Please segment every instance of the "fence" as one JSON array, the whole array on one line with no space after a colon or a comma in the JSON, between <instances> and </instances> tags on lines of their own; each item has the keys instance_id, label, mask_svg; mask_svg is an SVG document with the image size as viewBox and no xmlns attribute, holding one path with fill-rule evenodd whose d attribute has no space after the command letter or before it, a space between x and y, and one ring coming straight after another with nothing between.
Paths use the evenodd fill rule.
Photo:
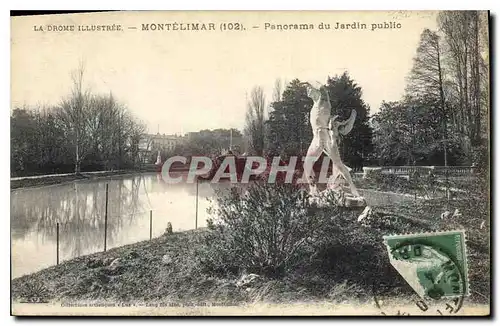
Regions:
<instances>
[{"instance_id":1,"label":"fence","mask_svg":"<svg viewBox=\"0 0 500 326\"><path fill-rule=\"evenodd\" d=\"M105 200L104 223L103 247L103 251L106 252L108 243L108 199L109 187L106 183ZM56 264L59 265L60 261L60 224L58 221L56 224ZM195 220L194 229L198 229L198 207L199 187L199 183L196 179L196 187L195 210ZM149 240L152 240L153 236L153 210L149 210Z\"/></svg>"},{"instance_id":2,"label":"fence","mask_svg":"<svg viewBox=\"0 0 500 326\"><path fill-rule=\"evenodd\" d=\"M405 175L409 175L417 171L418 172L424 174L432 171L435 175L445 175L447 172L449 176L469 176L475 174L475 167L469 166L447 166L449 167L441 166L383 166L381 167L376 167L364 168L365 174L368 169L380 169L381 173L384 174Z\"/></svg>"}]
</instances>

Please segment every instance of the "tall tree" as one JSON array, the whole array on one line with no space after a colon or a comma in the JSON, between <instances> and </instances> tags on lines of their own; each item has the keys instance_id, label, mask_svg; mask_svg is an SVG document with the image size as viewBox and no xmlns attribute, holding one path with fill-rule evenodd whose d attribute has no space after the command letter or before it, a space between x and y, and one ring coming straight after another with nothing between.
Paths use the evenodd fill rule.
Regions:
<instances>
[{"instance_id":1,"label":"tall tree","mask_svg":"<svg viewBox=\"0 0 500 326\"><path fill-rule=\"evenodd\" d=\"M95 94L83 90L83 66L73 73L72 91L68 96L64 97L59 106L42 108L36 107L17 108L12 111L11 116L12 133L11 138L11 166L13 175L25 175L36 174L78 172L84 170L98 170L116 168L129 168L134 167L139 163L137 159L139 155L138 140L145 129L143 124L135 119L125 106L116 101L112 94L107 95Z\"/></svg>"},{"instance_id":2,"label":"tall tree","mask_svg":"<svg viewBox=\"0 0 500 326\"><path fill-rule=\"evenodd\" d=\"M281 100L273 102L269 114L269 119L267 123L269 128L268 137L269 148L271 154L275 155L279 154L285 157L292 155L304 155L312 138L311 128L308 122L309 113L312 105L312 100L307 95L306 87L298 79L294 79L290 84L288 84L282 95Z\"/></svg>"},{"instance_id":3,"label":"tall tree","mask_svg":"<svg viewBox=\"0 0 500 326\"><path fill-rule=\"evenodd\" d=\"M413 67L408 77L408 84L406 90L410 96L424 101L431 107L435 108L442 123L441 134L443 151L444 165L448 166L447 157L448 119L446 109L446 102L444 90L444 74L442 62L442 51L440 45L440 40L437 33L425 28L421 35L419 44L414 59Z\"/></svg>"},{"instance_id":4,"label":"tall tree","mask_svg":"<svg viewBox=\"0 0 500 326\"><path fill-rule=\"evenodd\" d=\"M463 144L470 156L473 147L477 146L485 138L485 134L481 132L481 125L485 122L484 118L487 114L489 104L484 94L488 94L487 70L484 56L485 48L484 36L488 21L486 16L477 11L442 11L438 17L438 25L445 38L447 66L450 72L449 77L450 94L453 94L451 108L453 108L452 115L453 127L461 134Z\"/></svg>"},{"instance_id":5,"label":"tall tree","mask_svg":"<svg viewBox=\"0 0 500 326\"><path fill-rule=\"evenodd\" d=\"M283 90L283 81L282 83L281 79L277 78L275 81L273 89L273 93L272 100L274 102L280 101L282 96Z\"/></svg>"},{"instance_id":6,"label":"tall tree","mask_svg":"<svg viewBox=\"0 0 500 326\"><path fill-rule=\"evenodd\" d=\"M244 131L248 146L250 150L253 154L261 156L263 153L265 145L265 115L266 101L263 89L258 85L251 90L250 99L247 103L246 122L245 130Z\"/></svg>"},{"instance_id":7,"label":"tall tree","mask_svg":"<svg viewBox=\"0 0 500 326\"><path fill-rule=\"evenodd\" d=\"M88 112L89 92L84 90L84 78L85 68L82 62L80 66L71 73L72 85L71 95L62 100L61 107L61 117L64 122L73 143L75 154L75 173L80 173L82 160L83 160L88 152L90 144L89 143L90 138L86 133L87 129L86 124L88 116Z\"/></svg>"}]
</instances>

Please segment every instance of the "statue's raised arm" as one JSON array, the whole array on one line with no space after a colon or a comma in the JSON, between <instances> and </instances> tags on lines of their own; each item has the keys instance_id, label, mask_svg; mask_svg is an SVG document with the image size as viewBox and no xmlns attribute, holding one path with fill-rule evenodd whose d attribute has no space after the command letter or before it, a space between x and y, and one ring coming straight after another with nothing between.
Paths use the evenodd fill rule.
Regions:
<instances>
[{"instance_id":1,"label":"statue's raised arm","mask_svg":"<svg viewBox=\"0 0 500 326\"><path fill-rule=\"evenodd\" d=\"M336 120L339 116L337 115L333 117L332 118L330 122L330 129L337 128L339 134L346 135L353 129L354 123L356 119L357 114L356 110L352 109L351 112L350 117L346 120L341 122Z\"/></svg>"}]
</instances>

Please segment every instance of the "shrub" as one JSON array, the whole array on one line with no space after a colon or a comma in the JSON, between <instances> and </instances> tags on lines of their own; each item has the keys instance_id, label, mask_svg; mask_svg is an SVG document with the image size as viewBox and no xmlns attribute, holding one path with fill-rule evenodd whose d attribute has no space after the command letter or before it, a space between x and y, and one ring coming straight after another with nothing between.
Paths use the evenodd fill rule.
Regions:
<instances>
[{"instance_id":1,"label":"shrub","mask_svg":"<svg viewBox=\"0 0 500 326\"><path fill-rule=\"evenodd\" d=\"M393 191L410 192L415 190L414 185L411 181L399 176L392 174L372 173L365 177L362 181L362 186L375 189L382 191Z\"/></svg>"},{"instance_id":2,"label":"shrub","mask_svg":"<svg viewBox=\"0 0 500 326\"><path fill-rule=\"evenodd\" d=\"M380 167L364 167L363 170L363 178L371 178L375 175L382 175L382 168Z\"/></svg>"},{"instance_id":3,"label":"shrub","mask_svg":"<svg viewBox=\"0 0 500 326\"><path fill-rule=\"evenodd\" d=\"M361 180L359 182L361 188L375 189L381 191L385 191L398 192L423 196L431 198L436 197L440 184L438 179L432 170L424 171L417 170L409 174L407 178L393 174L370 173Z\"/></svg>"},{"instance_id":4,"label":"shrub","mask_svg":"<svg viewBox=\"0 0 500 326\"><path fill-rule=\"evenodd\" d=\"M322 226L338 214L333 195L326 197L326 205L319 207L310 201L309 193L298 185L283 184L254 183L244 191L239 188L232 188L230 194L225 196L217 196L216 205L209 211L212 217L207 221L211 231L205 236L206 245L200 247L199 257L203 266L211 271L226 273L237 273L243 271L263 274L269 276L280 276L294 263L299 259L303 249L320 234Z\"/></svg>"}]
</instances>

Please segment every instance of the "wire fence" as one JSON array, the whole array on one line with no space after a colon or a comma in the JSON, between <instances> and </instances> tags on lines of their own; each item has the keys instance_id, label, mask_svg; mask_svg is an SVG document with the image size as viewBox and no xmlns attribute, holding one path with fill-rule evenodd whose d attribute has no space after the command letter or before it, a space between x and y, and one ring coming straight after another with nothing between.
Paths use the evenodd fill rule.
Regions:
<instances>
[{"instance_id":1,"label":"wire fence","mask_svg":"<svg viewBox=\"0 0 500 326\"><path fill-rule=\"evenodd\" d=\"M106 252L108 248L108 220L111 218L121 218L127 216L135 216L143 214L149 214L149 240L152 240L153 236L153 209L142 211L135 211L129 214L124 214L109 216L108 212L109 190L109 186L106 182L105 199L104 224L103 247L103 252ZM56 224L56 264L59 265L60 261L60 224L58 221ZM195 214L194 229L198 229L198 215L199 187L199 183L197 179L196 184L195 209Z\"/></svg>"}]
</instances>

